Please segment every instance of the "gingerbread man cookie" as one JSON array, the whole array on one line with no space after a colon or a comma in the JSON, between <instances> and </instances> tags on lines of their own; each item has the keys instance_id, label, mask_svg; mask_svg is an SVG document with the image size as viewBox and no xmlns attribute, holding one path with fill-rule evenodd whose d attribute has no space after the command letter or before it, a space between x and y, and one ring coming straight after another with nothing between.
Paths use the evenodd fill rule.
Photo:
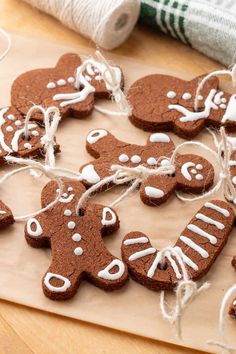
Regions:
<instances>
[{"instance_id":1,"label":"gingerbread man cookie","mask_svg":"<svg viewBox=\"0 0 236 354\"><path fill-rule=\"evenodd\" d=\"M83 209L83 213L79 216L75 214L76 203L85 190L83 184L76 182L70 182L66 181L64 184L65 191L56 206L34 218L29 219L25 228L25 236L28 243L34 247L51 247L52 251L52 263L43 278L43 290L46 296L54 300L63 300L68 299L74 296L81 281L86 279L95 285L105 290L114 290L119 288L124 285L128 278L127 269L123 262L109 252L102 239L103 235L111 234L119 228L119 220L117 214L111 208L100 205L88 203ZM54 200L58 191L56 182L50 182L44 188L42 192L42 207L44 207Z\"/></svg>"},{"instance_id":2,"label":"gingerbread man cookie","mask_svg":"<svg viewBox=\"0 0 236 354\"><path fill-rule=\"evenodd\" d=\"M130 88L128 92L128 100L132 110L130 121L138 128L149 131L166 130L171 131L183 138L190 139L194 137L206 126L212 126L216 128L224 126L232 131L236 131L236 95L231 95L218 89L219 81L217 77L213 77L206 82L199 96L199 107L198 112L194 111L194 101L198 84L203 77L198 77L190 81L185 81L172 76L155 74L144 77L136 81Z\"/></svg>"},{"instance_id":3,"label":"gingerbread man cookie","mask_svg":"<svg viewBox=\"0 0 236 354\"><path fill-rule=\"evenodd\" d=\"M226 243L229 235L233 227L235 218L234 212L229 203L217 200L206 203L196 214L181 234L174 247L174 249L181 258L185 265L190 279L196 281L203 277L209 270ZM123 259L128 266L130 273L135 280L145 286L153 290L168 290L173 288L182 278L181 269L175 256L167 253L164 260L161 259L159 251L151 245L149 238L141 232L132 232L125 236L122 246L122 255Z\"/></svg>"},{"instance_id":4,"label":"gingerbread man cookie","mask_svg":"<svg viewBox=\"0 0 236 354\"><path fill-rule=\"evenodd\" d=\"M117 140L112 134L103 129L98 129L90 132L87 137L86 147L88 152L97 159L79 168L86 186L90 186L98 182L102 179L115 173L111 169L111 165L120 165L130 167L135 167L143 165L151 169L168 164L175 147L173 142L168 135L161 133L155 133L150 135L145 146L130 144ZM148 205L159 205L166 201L175 190L179 190L190 193L201 193L212 186L214 178L214 170L212 165L205 159L197 155L189 154L178 155L175 162L176 168L175 174L171 176L167 175L151 175L142 181L140 188L140 196L142 201Z\"/></svg>"},{"instance_id":5,"label":"gingerbread man cookie","mask_svg":"<svg viewBox=\"0 0 236 354\"><path fill-rule=\"evenodd\" d=\"M92 60L89 61L85 68L79 75L78 82L80 86L78 90L75 86L75 77L77 69L82 66L81 58L76 54L70 53L62 56L54 68L32 70L20 75L13 83L11 91L11 101L13 106L21 113L26 114L33 103L37 105L41 105L46 108L50 106L55 106L59 108L61 113L61 117L73 116L79 118L84 118L90 114L94 105L94 99L98 97L105 98L109 98L111 94L109 85L105 84L102 78L105 69L102 64ZM121 69L117 67L112 67L118 83L122 86L124 85ZM42 114L37 112L33 115L34 119L42 121Z\"/></svg>"},{"instance_id":6,"label":"gingerbread man cookie","mask_svg":"<svg viewBox=\"0 0 236 354\"><path fill-rule=\"evenodd\" d=\"M230 315L235 318L236 318L236 298L234 298L234 299L230 306L229 311L229 315ZM234 256L232 260L232 265L235 269L236 271L236 256Z\"/></svg>"},{"instance_id":7,"label":"gingerbread man cookie","mask_svg":"<svg viewBox=\"0 0 236 354\"><path fill-rule=\"evenodd\" d=\"M14 219L12 212L9 207L7 207L0 199L0 227L1 229L6 227L14 223L15 220Z\"/></svg>"},{"instance_id":8,"label":"gingerbread man cookie","mask_svg":"<svg viewBox=\"0 0 236 354\"><path fill-rule=\"evenodd\" d=\"M27 141L24 136L25 130L25 120L23 116L16 109L12 107L6 107L1 109L0 110L0 164L5 164L5 156L10 155L24 158L29 157L43 156L44 152L43 145L41 140L44 135L44 128L40 126L35 122L30 122L28 126L29 132L29 136ZM60 152L59 145L55 144L55 152Z\"/></svg>"}]
</instances>

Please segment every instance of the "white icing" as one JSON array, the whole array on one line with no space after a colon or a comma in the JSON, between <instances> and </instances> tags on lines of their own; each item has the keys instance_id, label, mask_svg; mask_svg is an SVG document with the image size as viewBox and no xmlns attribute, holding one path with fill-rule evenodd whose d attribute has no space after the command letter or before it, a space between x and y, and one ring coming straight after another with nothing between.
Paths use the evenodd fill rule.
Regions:
<instances>
[{"instance_id":1,"label":"white icing","mask_svg":"<svg viewBox=\"0 0 236 354\"><path fill-rule=\"evenodd\" d=\"M136 164L141 162L141 157L137 155L133 155L131 158L131 162Z\"/></svg>"},{"instance_id":2,"label":"white icing","mask_svg":"<svg viewBox=\"0 0 236 354\"><path fill-rule=\"evenodd\" d=\"M189 181L193 180L192 179L192 178L188 170L189 168L194 167L195 167L195 164L192 162L188 162L184 163L181 167L181 173L184 177L186 179Z\"/></svg>"},{"instance_id":3,"label":"white icing","mask_svg":"<svg viewBox=\"0 0 236 354\"><path fill-rule=\"evenodd\" d=\"M147 160L148 165L151 165L152 166L157 164L157 160L153 157L149 157Z\"/></svg>"},{"instance_id":4,"label":"white icing","mask_svg":"<svg viewBox=\"0 0 236 354\"><path fill-rule=\"evenodd\" d=\"M12 126L7 126L6 129L7 132L12 132L14 130Z\"/></svg>"},{"instance_id":5,"label":"white icing","mask_svg":"<svg viewBox=\"0 0 236 354\"><path fill-rule=\"evenodd\" d=\"M236 186L236 177L235 175L232 179L233 184L235 184Z\"/></svg>"},{"instance_id":6,"label":"white icing","mask_svg":"<svg viewBox=\"0 0 236 354\"><path fill-rule=\"evenodd\" d=\"M218 105L222 104L221 103L221 100L224 93L221 91L217 93L214 98L214 103Z\"/></svg>"},{"instance_id":7,"label":"white icing","mask_svg":"<svg viewBox=\"0 0 236 354\"><path fill-rule=\"evenodd\" d=\"M71 284L70 280L63 276L58 274L48 272L45 277L44 279L44 283L47 288L52 292L65 292L71 285ZM55 278L63 281L64 283L62 286L58 287L56 287L50 284L50 280L53 278Z\"/></svg>"},{"instance_id":8,"label":"white icing","mask_svg":"<svg viewBox=\"0 0 236 354\"><path fill-rule=\"evenodd\" d=\"M22 125L22 122L20 120L16 120L15 123L16 126L18 126Z\"/></svg>"},{"instance_id":9,"label":"white icing","mask_svg":"<svg viewBox=\"0 0 236 354\"><path fill-rule=\"evenodd\" d=\"M195 178L197 179L195 180L203 180L203 178L204 178L202 174L197 174Z\"/></svg>"},{"instance_id":10,"label":"white icing","mask_svg":"<svg viewBox=\"0 0 236 354\"><path fill-rule=\"evenodd\" d=\"M160 252L157 252L156 256L152 264L147 273L147 275L150 279L151 278L154 276L156 269L158 265L162 260L162 257Z\"/></svg>"},{"instance_id":11,"label":"white icing","mask_svg":"<svg viewBox=\"0 0 236 354\"><path fill-rule=\"evenodd\" d=\"M163 133L155 133L151 135L149 140L151 141L149 142L158 143L156 142L169 143L170 141L170 140L169 136Z\"/></svg>"},{"instance_id":12,"label":"white icing","mask_svg":"<svg viewBox=\"0 0 236 354\"><path fill-rule=\"evenodd\" d=\"M73 77L69 77L67 80L68 83L74 83L75 82L75 78Z\"/></svg>"},{"instance_id":13,"label":"white icing","mask_svg":"<svg viewBox=\"0 0 236 354\"><path fill-rule=\"evenodd\" d=\"M25 131L25 128L24 128L17 130L15 133L13 138L11 142L12 150L16 152L17 152L19 148L18 143L19 145L19 140L22 135L24 135ZM28 129L30 130L35 128L38 126L35 124L28 124Z\"/></svg>"},{"instance_id":14,"label":"white icing","mask_svg":"<svg viewBox=\"0 0 236 354\"><path fill-rule=\"evenodd\" d=\"M31 149L32 145L29 143L24 143L24 147L27 149Z\"/></svg>"},{"instance_id":15,"label":"white icing","mask_svg":"<svg viewBox=\"0 0 236 354\"><path fill-rule=\"evenodd\" d=\"M165 193L160 189L149 186L146 186L145 189L145 193L148 197L155 198L161 198L163 197Z\"/></svg>"},{"instance_id":16,"label":"white icing","mask_svg":"<svg viewBox=\"0 0 236 354\"><path fill-rule=\"evenodd\" d=\"M75 233L74 235L73 233L72 240L76 242L82 241L81 240L81 235L79 233Z\"/></svg>"},{"instance_id":17,"label":"white icing","mask_svg":"<svg viewBox=\"0 0 236 354\"><path fill-rule=\"evenodd\" d=\"M197 170L202 170L203 169L203 165L201 164L197 164L196 167Z\"/></svg>"},{"instance_id":18,"label":"white icing","mask_svg":"<svg viewBox=\"0 0 236 354\"><path fill-rule=\"evenodd\" d=\"M190 94L191 93L185 92L182 97L183 98L181 99L188 100L192 98L192 95Z\"/></svg>"},{"instance_id":19,"label":"white icing","mask_svg":"<svg viewBox=\"0 0 236 354\"><path fill-rule=\"evenodd\" d=\"M228 105L224 115L221 121L223 123L225 123L227 121L236 121L236 94L235 94L233 95L232 95L228 103Z\"/></svg>"},{"instance_id":20,"label":"white icing","mask_svg":"<svg viewBox=\"0 0 236 354\"><path fill-rule=\"evenodd\" d=\"M176 96L176 92L172 91L170 91L167 93L167 97L171 99L175 98Z\"/></svg>"},{"instance_id":21,"label":"white icing","mask_svg":"<svg viewBox=\"0 0 236 354\"><path fill-rule=\"evenodd\" d=\"M220 207L210 202L206 202L204 206L211 209L216 211L220 213L226 217L229 217L230 215L229 211L226 209Z\"/></svg>"},{"instance_id":22,"label":"white icing","mask_svg":"<svg viewBox=\"0 0 236 354\"><path fill-rule=\"evenodd\" d=\"M145 256L147 256L151 254L154 254L157 250L155 248L151 247L149 248L148 248L144 250L136 252L130 256L129 255L129 260L131 261L136 260Z\"/></svg>"},{"instance_id":23,"label":"white icing","mask_svg":"<svg viewBox=\"0 0 236 354\"><path fill-rule=\"evenodd\" d=\"M67 197L66 198L62 196L59 200L61 203L69 203L74 199L75 195L76 194L72 194Z\"/></svg>"},{"instance_id":24,"label":"white icing","mask_svg":"<svg viewBox=\"0 0 236 354\"><path fill-rule=\"evenodd\" d=\"M124 241L124 245L128 246L127 245L139 244L143 244L148 242L149 241L147 237L143 236L141 237L129 239L127 239Z\"/></svg>"},{"instance_id":25,"label":"white icing","mask_svg":"<svg viewBox=\"0 0 236 354\"><path fill-rule=\"evenodd\" d=\"M125 271L125 267L124 263L120 260L119 259L115 259L104 269L103 270L98 272L98 277L108 280L115 280L120 279L123 275ZM119 268L117 272L115 273L110 273L110 270L116 266Z\"/></svg>"},{"instance_id":26,"label":"white icing","mask_svg":"<svg viewBox=\"0 0 236 354\"><path fill-rule=\"evenodd\" d=\"M227 103L227 102L226 98L222 98L221 101L223 103Z\"/></svg>"},{"instance_id":27,"label":"white icing","mask_svg":"<svg viewBox=\"0 0 236 354\"><path fill-rule=\"evenodd\" d=\"M78 256L82 255L83 253L83 249L80 247L78 247L74 249L74 254Z\"/></svg>"},{"instance_id":28,"label":"white icing","mask_svg":"<svg viewBox=\"0 0 236 354\"><path fill-rule=\"evenodd\" d=\"M94 184L100 181L100 177L95 170L94 166L92 164L88 164L90 165L87 165L82 169L81 174L83 178L83 179L92 184Z\"/></svg>"},{"instance_id":29,"label":"white icing","mask_svg":"<svg viewBox=\"0 0 236 354\"><path fill-rule=\"evenodd\" d=\"M202 95L198 95L198 100L203 100L203 96Z\"/></svg>"},{"instance_id":30,"label":"white icing","mask_svg":"<svg viewBox=\"0 0 236 354\"><path fill-rule=\"evenodd\" d=\"M0 210L0 215L2 215L6 214L6 211Z\"/></svg>"},{"instance_id":31,"label":"white icing","mask_svg":"<svg viewBox=\"0 0 236 354\"><path fill-rule=\"evenodd\" d=\"M203 237L207 238L210 242L211 244L215 245L217 242L217 238L214 236L201 229L201 228L193 224L189 224L187 227L189 230Z\"/></svg>"},{"instance_id":32,"label":"white icing","mask_svg":"<svg viewBox=\"0 0 236 354\"><path fill-rule=\"evenodd\" d=\"M34 130L30 133L34 136L39 136L39 132L36 130Z\"/></svg>"},{"instance_id":33,"label":"white icing","mask_svg":"<svg viewBox=\"0 0 236 354\"><path fill-rule=\"evenodd\" d=\"M9 114L7 117L8 119L14 121L15 120L15 116L13 114ZM8 108L7 109L8 111Z\"/></svg>"},{"instance_id":34,"label":"white icing","mask_svg":"<svg viewBox=\"0 0 236 354\"><path fill-rule=\"evenodd\" d=\"M92 79L89 75L85 75L85 79L90 82Z\"/></svg>"},{"instance_id":35,"label":"white icing","mask_svg":"<svg viewBox=\"0 0 236 354\"><path fill-rule=\"evenodd\" d=\"M161 162L161 166L166 166L170 165L170 161L167 159L163 159Z\"/></svg>"},{"instance_id":36,"label":"white icing","mask_svg":"<svg viewBox=\"0 0 236 354\"><path fill-rule=\"evenodd\" d=\"M197 213L196 216L197 219L201 220L206 223L216 226L219 230L222 230L226 227L223 224L209 217L208 217L201 213Z\"/></svg>"},{"instance_id":37,"label":"white icing","mask_svg":"<svg viewBox=\"0 0 236 354\"><path fill-rule=\"evenodd\" d=\"M129 161L129 157L125 154L121 154L119 157L119 161L123 163L128 162Z\"/></svg>"},{"instance_id":38,"label":"white icing","mask_svg":"<svg viewBox=\"0 0 236 354\"><path fill-rule=\"evenodd\" d=\"M102 129L97 129L99 130L94 130L89 133L87 137L87 141L89 144L93 144L100 140L101 139L108 135L108 132L107 131Z\"/></svg>"},{"instance_id":39,"label":"white icing","mask_svg":"<svg viewBox=\"0 0 236 354\"><path fill-rule=\"evenodd\" d=\"M100 81L102 80L102 76L101 75L97 75L96 77L95 75L95 80Z\"/></svg>"},{"instance_id":40,"label":"white icing","mask_svg":"<svg viewBox=\"0 0 236 354\"><path fill-rule=\"evenodd\" d=\"M72 215L72 211L68 209L67 208L64 212L64 215L67 216L71 216Z\"/></svg>"},{"instance_id":41,"label":"white icing","mask_svg":"<svg viewBox=\"0 0 236 354\"><path fill-rule=\"evenodd\" d=\"M228 166L231 167L232 167L236 166L236 160L229 160Z\"/></svg>"},{"instance_id":42,"label":"white icing","mask_svg":"<svg viewBox=\"0 0 236 354\"><path fill-rule=\"evenodd\" d=\"M189 257L184 254L180 247L176 246L173 248L179 253L182 258L183 262L185 263L194 270L197 271L198 271L199 268L196 263L193 262Z\"/></svg>"},{"instance_id":43,"label":"white icing","mask_svg":"<svg viewBox=\"0 0 236 354\"><path fill-rule=\"evenodd\" d=\"M62 197L67 198L68 196L68 194L67 193L63 193L62 196Z\"/></svg>"},{"instance_id":44,"label":"white icing","mask_svg":"<svg viewBox=\"0 0 236 354\"><path fill-rule=\"evenodd\" d=\"M226 109L226 104L222 104L224 103L220 104L220 108L222 109Z\"/></svg>"},{"instance_id":45,"label":"white icing","mask_svg":"<svg viewBox=\"0 0 236 354\"><path fill-rule=\"evenodd\" d=\"M59 86L63 86L67 83L66 82L64 79L59 79L57 82L57 85Z\"/></svg>"},{"instance_id":46,"label":"white icing","mask_svg":"<svg viewBox=\"0 0 236 354\"><path fill-rule=\"evenodd\" d=\"M193 168L190 172L193 174L196 174L198 172L194 169Z\"/></svg>"},{"instance_id":47,"label":"white icing","mask_svg":"<svg viewBox=\"0 0 236 354\"><path fill-rule=\"evenodd\" d=\"M217 111L218 107L213 101L213 99L216 93L216 89L212 89L209 94L205 101L204 106L205 104L205 109L202 111L196 112L194 111L190 111L184 107L180 105L170 105L167 107L171 110L173 109L179 112L184 115L180 118L181 123L182 122L193 122L202 119L208 118L210 114L211 109L216 109Z\"/></svg>"},{"instance_id":48,"label":"white icing","mask_svg":"<svg viewBox=\"0 0 236 354\"><path fill-rule=\"evenodd\" d=\"M43 231L41 226L39 222L36 218L30 218L27 222L27 233L32 237L38 237L42 235ZM32 225L36 226L35 227L35 230L32 229Z\"/></svg>"},{"instance_id":49,"label":"white icing","mask_svg":"<svg viewBox=\"0 0 236 354\"><path fill-rule=\"evenodd\" d=\"M47 88L49 89L53 89L57 86L56 85L54 82L49 82L47 85Z\"/></svg>"},{"instance_id":50,"label":"white icing","mask_svg":"<svg viewBox=\"0 0 236 354\"><path fill-rule=\"evenodd\" d=\"M68 229L74 229L76 225L74 221L69 221L67 225L68 227Z\"/></svg>"},{"instance_id":51,"label":"white icing","mask_svg":"<svg viewBox=\"0 0 236 354\"><path fill-rule=\"evenodd\" d=\"M180 240L188 246L194 250L198 253L204 258L208 258L209 256L208 252L194 242L189 238L185 236L181 235L183 236L180 236Z\"/></svg>"},{"instance_id":52,"label":"white icing","mask_svg":"<svg viewBox=\"0 0 236 354\"><path fill-rule=\"evenodd\" d=\"M117 219L116 216L115 212L111 209L108 207L104 207L103 209L102 218L101 222L103 226L111 225L115 224ZM108 220L108 216L109 214L110 218Z\"/></svg>"},{"instance_id":53,"label":"white icing","mask_svg":"<svg viewBox=\"0 0 236 354\"><path fill-rule=\"evenodd\" d=\"M68 187L67 191L68 189L68 193L69 192L73 191L73 187Z\"/></svg>"},{"instance_id":54,"label":"white icing","mask_svg":"<svg viewBox=\"0 0 236 354\"><path fill-rule=\"evenodd\" d=\"M0 143L2 147L6 152L11 153L12 153L12 151L8 145L6 145L5 141L4 137L5 139L4 133L2 131L2 125L5 123L4 114L10 109L7 107L0 110ZM9 116L11 116L12 115L8 115L8 117L10 120Z\"/></svg>"}]
</instances>

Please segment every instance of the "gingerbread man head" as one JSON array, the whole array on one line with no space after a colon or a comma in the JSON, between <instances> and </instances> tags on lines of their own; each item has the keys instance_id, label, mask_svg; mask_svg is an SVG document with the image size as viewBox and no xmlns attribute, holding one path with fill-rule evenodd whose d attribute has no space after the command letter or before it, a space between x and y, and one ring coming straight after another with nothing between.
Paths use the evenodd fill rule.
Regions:
<instances>
[{"instance_id":1,"label":"gingerbread man head","mask_svg":"<svg viewBox=\"0 0 236 354\"><path fill-rule=\"evenodd\" d=\"M57 63L56 67L52 68L32 70L21 75L13 82L11 93L11 101L13 106L21 113L26 114L33 104L40 105L46 108L50 106L55 106L59 108L61 113L61 117L73 116L79 118L83 118L90 114L93 108L95 97L110 98L110 87L103 82L102 75L105 69L102 65L97 62L92 60L88 61L86 66L82 68L78 78L79 89L75 88L76 80L76 72L82 65L81 58L76 54L70 53L62 56ZM114 67L114 72L122 87L123 84L123 78L120 68ZM37 120L43 120L42 113L35 113L33 117Z\"/></svg>"},{"instance_id":2,"label":"gingerbread man head","mask_svg":"<svg viewBox=\"0 0 236 354\"><path fill-rule=\"evenodd\" d=\"M130 117L131 122L136 126L141 129L149 131L165 130L172 131L183 138L190 139L194 137L206 126L212 126L216 128L224 126L231 130L236 130L236 95L231 95L218 89L219 81L216 77L213 77L206 82L198 98L199 102L199 107L197 113L194 109L194 101L198 84L203 77L198 77L190 81L185 81L172 76L155 74L144 77L136 81L130 88L128 92L128 100L132 110L132 114Z\"/></svg>"},{"instance_id":3,"label":"gingerbread man head","mask_svg":"<svg viewBox=\"0 0 236 354\"><path fill-rule=\"evenodd\" d=\"M29 219L25 228L25 236L28 243L34 247L51 247L52 251L52 263L43 278L43 290L46 296L54 300L64 300L73 297L77 290L81 281L86 279L95 285L105 290L114 290L119 288L124 285L128 278L126 267L123 262L112 255L108 250L103 242L102 237L115 231L119 228L119 220L117 214L111 208L100 205L87 203L83 210L83 215L76 215L75 209L77 201L85 190L85 188L81 183L64 181L64 192L60 200L54 207L34 218ZM50 182L44 188L42 192L42 207L44 207L54 200L58 192L56 182Z\"/></svg>"},{"instance_id":4,"label":"gingerbread man head","mask_svg":"<svg viewBox=\"0 0 236 354\"><path fill-rule=\"evenodd\" d=\"M168 164L174 150L175 146L169 136L163 133L155 133L150 135L145 146L126 143L118 140L110 133L103 129L92 130L88 135L86 146L89 153L97 159L81 167L80 171L83 177L83 181L88 187L98 182L102 179L113 174L111 167L113 165L119 165L131 167L137 167L139 164L152 169ZM166 201L175 190L179 190L190 193L200 193L210 188L213 183L214 177L214 170L212 165L205 159L197 155L189 154L185 154L176 156L175 164L176 168L174 175L151 175L142 181L140 188L140 195L143 202L149 205L159 205Z\"/></svg>"}]
</instances>

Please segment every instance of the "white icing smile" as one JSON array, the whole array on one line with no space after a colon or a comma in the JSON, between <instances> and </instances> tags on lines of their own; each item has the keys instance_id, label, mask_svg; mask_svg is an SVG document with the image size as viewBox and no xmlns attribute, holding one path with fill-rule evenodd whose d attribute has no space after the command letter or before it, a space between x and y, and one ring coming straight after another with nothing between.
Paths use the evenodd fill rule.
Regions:
<instances>
[{"instance_id":1,"label":"white icing smile","mask_svg":"<svg viewBox=\"0 0 236 354\"><path fill-rule=\"evenodd\" d=\"M184 177L186 179L189 181L192 181L192 177L190 173L189 174L189 169L192 168L190 172L194 175L196 180L202 180L204 178L202 174L198 173L197 174L197 170L202 170L203 168L204 167L200 164L196 164L192 162L187 162L183 164L181 168L181 173Z\"/></svg>"}]
</instances>

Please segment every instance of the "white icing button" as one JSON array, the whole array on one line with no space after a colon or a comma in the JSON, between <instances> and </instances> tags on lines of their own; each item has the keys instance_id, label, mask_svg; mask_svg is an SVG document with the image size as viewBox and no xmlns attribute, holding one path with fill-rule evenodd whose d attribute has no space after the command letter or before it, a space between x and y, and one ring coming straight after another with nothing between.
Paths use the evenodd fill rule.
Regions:
<instances>
[{"instance_id":1,"label":"white icing button","mask_svg":"<svg viewBox=\"0 0 236 354\"><path fill-rule=\"evenodd\" d=\"M7 126L6 129L7 132L12 132L14 130L12 126Z\"/></svg>"},{"instance_id":2,"label":"white icing button","mask_svg":"<svg viewBox=\"0 0 236 354\"><path fill-rule=\"evenodd\" d=\"M75 233L72 237L72 240L76 242L77 242L81 241L81 235L79 233Z\"/></svg>"},{"instance_id":3,"label":"white icing button","mask_svg":"<svg viewBox=\"0 0 236 354\"><path fill-rule=\"evenodd\" d=\"M24 143L24 147L27 149L31 149L32 145L29 143Z\"/></svg>"},{"instance_id":4,"label":"white icing button","mask_svg":"<svg viewBox=\"0 0 236 354\"><path fill-rule=\"evenodd\" d=\"M169 143L170 141L170 139L168 135L163 133L155 133L151 135L150 138L150 142L156 142L154 143L158 142Z\"/></svg>"},{"instance_id":5,"label":"white icing button","mask_svg":"<svg viewBox=\"0 0 236 354\"><path fill-rule=\"evenodd\" d=\"M74 221L70 221L70 223L69 221L67 225L69 229L74 229L76 225Z\"/></svg>"},{"instance_id":6,"label":"white icing button","mask_svg":"<svg viewBox=\"0 0 236 354\"><path fill-rule=\"evenodd\" d=\"M187 92L183 94L182 99L187 100L191 99L192 95L189 93Z\"/></svg>"},{"instance_id":7,"label":"white icing button","mask_svg":"<svg viewBox=\"0 0 236 354\"><path fill-rule=\"evenodd\" d=\"M163 159L161 162L161 166L166 166L170 165L170 161L167 159Z\"/></svg>"},{"instance_id":8,"label":"white icing button","mask_svg":"<svg viewBox=\"0 0 236 354\"><path fill-rule=\"evenodd\" d=\"M198 95L198 100L203 100L203 96L202 95Z\"/></svg>"},{"instance_id":9,"label":"white icing button","mask_svg":"<svg viewBox=\"0 0 236 354\"><path fill-rule=\"evenodd\" d=\"M9 118L7 119L14 121L15 120L15 116L13 114L9 114L7 117Z\"/></svg>"},{"instance_id":10,"label":"white icing button","mask_svg":"<svg viewBox=\"0 0 236 354\"><path fill-rule=\"evenodd\" d=\"M75 255L77 255L78 256L83 254L83 249L81 247L77 247L77 249L76 247L74 251Z\"/></svg>"},{"instance_id":11,"label":"white icing button","mask_svg":"<svg viewBox=\"0 0 236 354\"><path fill-rule=\"evenodd\" d=\"M171 99L175 98L176 96L176 92L172 91L170 91L167 93L167 97Z\"/></svg>"},{"instance_id":12,"label":"white icing button","mask_svg":"<svg viewBox=\"0 0 236 354\"><path fill-rule=\"evenodd\" d=\"M137 155L133 155L131 158L131 162L136 163L140 163L141 161L141 157Z\"/></svg>"},{"instance_id":13,"label":"white icing button","mask_svg":"<svg viewBox=\"0 0 236 354\"><path fill-rule=\"evenodd\" d=\"M203 180L203 175L201 174L197 174L196 177L197 180Z\"/></svg>"},{"instance_id":14,"label":"white icing button","mask_svg":"<svg viewBox=\"0 0 236 354\"><path fill-rule=\"evenodd\" d=\"M190 172L193 174L196 174L198 172L194 169L193 168Z\"/></svg>"},{"instance_id":15,"label":"white icing button","mask_svg":"<svg viewBox=\"0 0 236 354\"><path fill-rule=\"evenodd\" d=\"M69 192L73 191L73 188L72 187L68 187L67 191L68 189L68 193Z\"/></svg>"},{"instance_id":16,"label":"white icing button","mask_svg":"<svg viewBox=\"0 0 236 354\"><path fill-rule=\"evenodd\" d=\"M148 197L155 198L160 198L164 196L164 192L160 189L148 186L146 187L145 188L145 193Z\"/></svg>"},{"instance_id":17,"label":"white icing button","mask_svg":"<svg viewBox=\"0 0 236 354\"><path fill-rule=\"evenodd\" d=\"M226 98L223 97L221 100L222 103L226 103L227 102Z\"/></svg>"},{"instance_id":18,"label":"white icing button","mask_svg":"<svg viewBox=\"0 0 236 354\"><path fill-rule=\"evenodd\" d=\"M71 210L67 209L64 211L64 215L67 216L71 216L72 214Z\"/></svg>"},{"instance_id":19,"label":"white icing button","mask_svg":"<svg viewBox=\"0 0 236 354\"><path fill-rule=\"evenodd\" d=\"M119 157L119 161L125 163L125 162L129 161L129 157L125 154L121 154Z\"/></svg>"},{"instance_id":20,"label":"white icing button","mask_svg":"<svg viewBox=\"0 0 236 354\"><path fill-rule=\"evenodd\" d=\"M149 165L156 165L157 164L157 160L153 157L151 157L147 159L148 166Z\"/></svg>"},{"instance_id":21,"label":"white icing button","mask_svg":"<svg viewBox=\"0 0 236 354\"><path fill-rule=\"evenodd\" d=\"M74 77L69 77L67 80L68 83L74 83L75 80Z\"/></svg>"},{"instance_id":22,"label":"white icing button","mask_svg":"<svg viewBox=\"0 0 236 354\"><path fill-rule=\"evenodd\" d=\"M19 126L23 123L19 120L16 120L15 123L16 126Z\"/></svg>"},{"instance_id":23,"label":"white icing button","mask_svg":"<svg viewBox=\"0 0 236 354\"><path fill-rule=\"evenodd\" d=\"M39 132L35 130L34 130L30 133L34 136L39 136Z\"/></svg>"},{"instance_id":24,"label":"white icing button","mask_svg":"<svg viewBox=\"0 0 236 354\"><path fill-rule=\"evenodd\" d=\"M202 170L203 169L203 165L199 164L197 164L196 167L197 170Z\"/></svg>"},{"instance_id":25,"label":"white icing button","mask_svg":"<svg viewBox=\"0 0 236 354\"><path fill-rule=\"evenodd\" d=\"M49 82L47 85L48 90L49 89L52 89L56 87L56 84L53 82Z\"/></svg>"},{"instance_id":26,"label":"white icing button","mask_svg":"<svg viewBox=\"0 0 236 354\"><path fill-rule=\"evenodd\" d=\"M66 84L66 81L63 79L61 79L57 81L57 85L59 86L62 86Z\"/></svg>"},{"instance_id":27,"label":"white icing button","mask_svg":"<svg viewBox=\"0 0 236 354\"><path fill-rule=\"evenodd\" d=\"M226 105L222 103L221 105L220 103L220 108L222 109L226 109Z\"/></svg>"}]
</instances>

